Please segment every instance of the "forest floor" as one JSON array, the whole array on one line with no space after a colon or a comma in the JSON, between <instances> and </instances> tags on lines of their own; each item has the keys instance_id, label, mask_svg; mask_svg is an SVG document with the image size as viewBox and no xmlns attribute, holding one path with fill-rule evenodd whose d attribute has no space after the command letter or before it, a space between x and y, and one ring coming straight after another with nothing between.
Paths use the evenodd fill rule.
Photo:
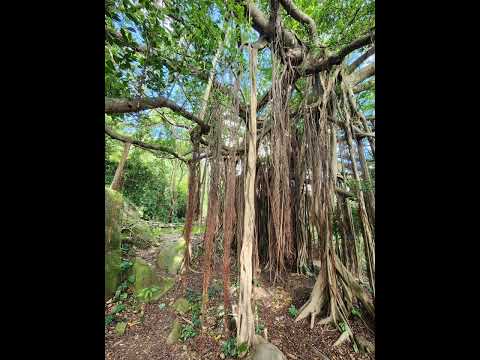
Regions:
<instances>
[{"instance_id":1,"label":"forest floor","mask_svg":"<svg viewBox=\"0 0 480 360\"><path fill-rule=\"evenodd\" d=\"M146 304L144 308L143 320L138 307L131 306L117 316L128 324L125 333L121 336L116 333L114 324L105 327L105 359L128 359L195 360L232 359L222 353L222 345L226 340L223 329L223 306L222 259L216 257L211 282L211 294L208 313L206 317L207 329L203 334L197 328L196 335L184 341L180 340L175 345L167 345L166 341L175 319L179 319L185 326L191 322L191 313L178 316L172 306L176 299L183 297L188 298L192 293L201 294L203 273L190 271L184 276L177 275L174 287L155 303ZM285 283L271 284L267 275L263 275L254 288L258 307L259 326L256 330L263 335L267 333L268 341L274 344L291 360L375 359L375 354L356 353L350 343L346 342L337 347L332 347L339 336L339 331L330 325L324 326L315 325L311 331L309 319L295 323L288 310L292 304L298 309L307 301L315 279L293 273L287 276ZM357 318L350 323L354 332L361 335L374 344L374 334ZM195 256L202 238L196 235L193 242L194 248L193 269L201 269L201 256ZM137 252L137 256L143 257L147 262L153 263L158 247ZM173 240L177 235L162 236L163 241ZM232 275L231 284L235 284L236 280ZM237 273L232 266L232 274Z\"/></svg>"}]
</instances>

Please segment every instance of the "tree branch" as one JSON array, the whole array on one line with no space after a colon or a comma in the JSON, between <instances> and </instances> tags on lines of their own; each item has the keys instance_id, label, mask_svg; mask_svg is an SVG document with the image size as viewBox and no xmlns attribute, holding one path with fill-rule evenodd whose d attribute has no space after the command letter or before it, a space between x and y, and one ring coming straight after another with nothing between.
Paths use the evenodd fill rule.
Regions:
<instances>
[{"instance_id":1,"label":"tree branch","mask_svg":"<svg viewBox=\"0 0 480 360\"><path fill-rule=\"evenodd\" d=\"M246 16L251 18L253 27L259 34L264 36L270 41L273 35L273 29L272 25L267 18L260 9L257 8L253 2L246 0L236 0L244 6ZM299 45L297 40L294 34L288 30L282 28L282 36L285 43L283 44L287 47L295 47Z\"/></svg>"},{"instance_id":2,"label":"tree branch","mask_svg":"<svg viewBox=\"0 0 480 360\"><path fill-rule=\"evenodd\" d=\"M286 11L291 17L307 26L310 34L312 37L316 35L317 30L316 25L312 18L303 12L294 4L292 0L280 0L280 2Z\"/></svg>"},{"instance_id":3,"label":"tree branch","mask_svg":"<svg viewBox=\"0 0 480 360\"><path fill-rule=\"evenodd\" d=\"M364 91L372 89L375 85L375 81L373 79L362 83L361 83L353 87L353 91L356 95L357 94Z\"/></svg>"},{"instance_id":4,"label":"tree branch","mask_svg":"<svg viewBox=\"0 0 480 360\"><path fill-rule=\"evenodd\" d=\"M352 85L353 86L357 85L364 80L374 75L375 75L375 63L372 63L357 71L353 73L349 76L349 80Z\"/></svg>"},{"instance_id":5,"label":"tree branch","mask_svg":"<svg viewBox=\"0 0 480 360\"><path fill-rule=\"evenodd\" d=\"M171 155L183 162L187 162L187 160L180 156L170 149L162 145L150 144L137 140L127 136L122 135L109 128L106 124L105 126L105 133L112 138L117 140L135 145L144 149L160 151Z\"/></svg>"},{"instance_id":6,"label":"tree branch","mask_svg":"<svg viewBox=\"0 0 480 360\"><path fill-rule=\"evenodd\" d=\"M370 48L356 59L353 63L349 66L348 73L351 73L358 67L367 59L372 55L375 53L375 46L373 46Z\"/></svg>"},{"instance_id":7,"label":"tree branch","mask_svg":"<svg viewBox=\"0 0 480 360\"><path fill-rule=\"evenodd\" d=\"M149 109L162 108L168 108L187 119L193 121L199 125L204 133L208 133L210 126L191 113L186 110L175 103L161 96L154 98L147 98L149 97L132 99L114 98L109 98L105 97L105 114L114 114L131 113Z\"/></svg>"},{"instance_id":8,"label":"tree branch","mask_svg":"<svg viewBox=\"0 0 480 360\"><path fill-rule=\"evenodd\" d=\"M311 75L318 72L330 69L333 65L337 65L341 63L347 55L355 50L374 42L375 38L375 30L373 32L363 36L355 40L349 44L344 47L335 54L330 56L325 59L315 60L311 61L302 69L300 69L300 75Z\"/></svg>"}]
</instances>

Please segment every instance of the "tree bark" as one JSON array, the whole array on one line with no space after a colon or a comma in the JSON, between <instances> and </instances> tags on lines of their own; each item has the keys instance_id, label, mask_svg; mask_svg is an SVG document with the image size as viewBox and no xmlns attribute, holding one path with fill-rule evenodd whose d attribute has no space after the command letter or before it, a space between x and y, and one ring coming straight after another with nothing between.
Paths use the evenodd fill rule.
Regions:
<instances>
[{"instance_id":1,"label":"tree bark","mask_svg":"<svg viewBox=\"0 0 480 360\"><path fill-rule=\"evenodd\" d=\"M229 322L230 296L230 264L231 258L230 254L231 248L231 242L233 235L233 230L236 218L235 203L235 159L231 156L226 162L226 179L225 202L223 215L224 241L223 247L224 251L223 260L223 276L224 298L224 328L227 335L229 334Z\"/></svg>"},{"instance_id":2,"label":"tree bark","mask_svg":"<svg viewBox=\"0 0 480 360\"><path fill-rule=\"evenodd\" d=\"M248 348L251 344L255 333L254 324L254 317L251 300L252 298L252 252L254 232L255 214L255 192L256 154L256 133L257 129L256 118L256 67L257 49L253 47L250 50L250 72L251 90L249 128L247 134L248 143L247 168L245 176L245 205L242 248L240 258L240 278L239 301L239 325L237 329L237 344L247 343Z\"/></svg>"},{"instance_id":3,"label":"tree bark","mask_svg":"<svg viewBox=\"0 0 480 360\"><path fill-rule=\"evenodd\" d=\"M129 151L131 146L131 143L127 142L125 142L122 156L115 173L112 183L110 187L113 190L120 191L121 188L123 183L123 178L125 165L127 160Z\"/></svg>"},{"instance_id":4,"label":"tree bark","mask_svg":"<svg viewBox=\"0 0 480 360\"><path fill-rule=\"evenodd\" d=\"M188 164L188 170L189 174L188 183L188 193L187 210L185 223L183 233L186 245L184 256L183 264L182 268L186 270L189 268L191 261L191 256L192 252L191 245L191 235L193 222L194 202L197 190L196 187L197 183L196 179L197 175L196 171L197 169L194 162L190 161Z\"/></svg>"}]
</instances>

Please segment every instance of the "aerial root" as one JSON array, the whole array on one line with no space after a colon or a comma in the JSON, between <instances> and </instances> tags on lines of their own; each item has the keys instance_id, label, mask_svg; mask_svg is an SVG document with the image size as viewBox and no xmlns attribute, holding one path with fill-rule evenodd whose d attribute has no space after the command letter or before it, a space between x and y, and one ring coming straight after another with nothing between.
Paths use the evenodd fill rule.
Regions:
<instances>
[{"instance_id":1,"label":"aerial root","mask_svg":"<svg viewBox=\"0 0 480 360\"><path fill-rule=\"evenodd\" d=\"M314 324L316 313L317 312L313 311L311 312L311 316L310 329L313 329L314 325Z\"/></svg>"},{"instance_id":2,"label":"aerial root","mask_svg":"<svg viewBox=\"0 0 480 360\"><path fill-rule=\"evenodd\" d=\"M317 323L320 325L324 325L329 324L333 322L333 320L332 316L328 316L328 317L322 319Z\"/></svg>"},{"instance_id":3,"label":"aerial root","mask_svg":"<svg viewBox=\"0 0 480 360\"><path fill-rule=\"evenodd\" d=\"M355 338L356 343L357 343L360 350L361 351L365 353L373 353L375 350L375 345L370 342L365 338L362 336L356 335Z\"/></svg>"},{"instance_id":4,"label":"aerial root","mask_svg":"<svg viewBox=\"0 0 480 360\"><path fill-rule=\"evenodd\" d=\"M346 341L346 340L350 338L351 332L347 330L342 333L338 339L334 344L333 346L335 347L340 345Z\"/></svg>"}]
</instances>

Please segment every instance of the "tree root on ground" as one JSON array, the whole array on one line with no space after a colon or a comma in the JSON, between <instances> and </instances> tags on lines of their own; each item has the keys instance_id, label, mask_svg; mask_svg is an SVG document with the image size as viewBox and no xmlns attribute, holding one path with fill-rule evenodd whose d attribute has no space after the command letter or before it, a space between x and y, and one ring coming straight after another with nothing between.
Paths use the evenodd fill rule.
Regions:
<instances>
[{"instance_id":1,"label":"tree root on ground","mask_svg":"<svg viewBox=\"0 0 480 360\"><path fill-rule=\"evenodd\" d=\"M334 344L333 346L336 347L342 344L347 340L351 338L349 337L353 334L348 330L343 332Z\"/></svg>"}]
</instances>

